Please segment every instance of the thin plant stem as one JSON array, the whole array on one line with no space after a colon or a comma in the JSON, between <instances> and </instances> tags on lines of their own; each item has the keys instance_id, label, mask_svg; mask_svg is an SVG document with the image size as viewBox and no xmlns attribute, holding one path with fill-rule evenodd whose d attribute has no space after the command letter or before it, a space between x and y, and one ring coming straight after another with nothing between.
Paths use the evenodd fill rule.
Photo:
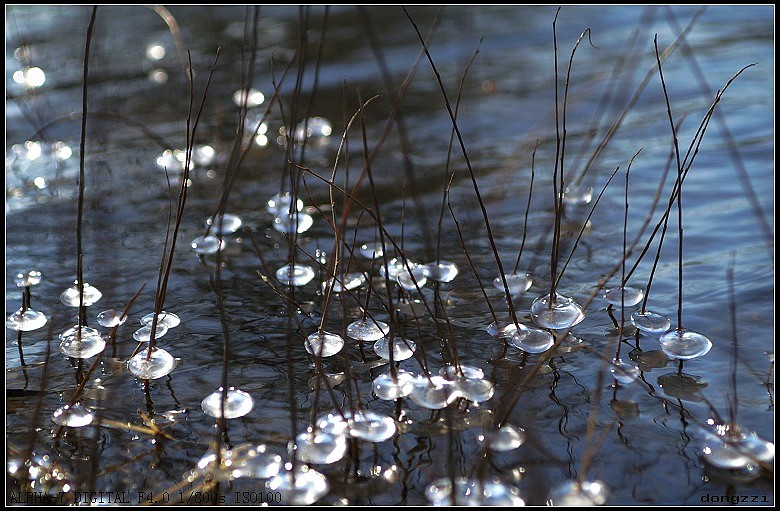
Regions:
<instances>
[{"instance_id":1,"label":"thin plant stem","mask_svg":"<svg viewBox=\"0 0 780 511\"><path fill-rule=\"evenodd\" d=\"M95 20L98 6L93 6L88 25L85 46L83 65L81 130L80 143L78 193L77 206L77 221L76 232L77 254L77 275L79 295L79 304L77 338L81 339L81 328L86 325L86 308L84 304L83 252L82 237L83 212L85 183L86 135L87 125L89 69L89 57Z\"/></svg>"}]
</instances>

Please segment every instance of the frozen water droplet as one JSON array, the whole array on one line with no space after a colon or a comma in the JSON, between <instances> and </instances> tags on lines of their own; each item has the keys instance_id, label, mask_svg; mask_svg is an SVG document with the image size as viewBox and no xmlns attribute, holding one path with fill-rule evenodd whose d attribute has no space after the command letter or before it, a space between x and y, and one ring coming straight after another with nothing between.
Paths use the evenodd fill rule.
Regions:
<instances>
[{"instance_id":1,"label":"frozen water droplet","mask_svg":"<svg viewBox=\"0 0 780 511\"><path fill-rule=\"evenodd\" d=\"M148 349L142 350L129 360L127 365L130 373L140 379L148 380L161 378L169 374L175 368L175 361L172 355L163 349L159 348L152 349L151 358L147 359L148 355Z\"/></svg>"},{"instance_id":2,"label":"frozen water droplet","mask_svg":"<svg viewBox=\"0 0 780 511\"><path fill-rule=\"evenodd\" d=\"M296 448L296 457L300 460L306 463L323 464L328 464L336 462L343 458L346 453L348 446L346 439L342 436L338 436L319 430L314 430L308 427L308 430L298 435L295 442Z\"/></svg>"},{"instance_id":3,"label":"frozen water droplet","mask_svg":"<svg viewBox=\"0 0 780 511\"><path fill-rule=\"evenodd\" d=\"M435 281L442 282L451 282L457 275L459 271L457 265L452 262L442 260L437 263L433 262L422 266L424 275Z\"/></svg>"},{"instance_id":4,"label":"frozen water droplet","mask_svg":"<svg viewBox=\"0 0 780 511\"><path fill-rule=\"evenodd\" d=\"M6 324L7 328L17 331L31 331L43 327L48 321L47 317L42 313L29 308L26 311L21 308L7 318Z\"/></svg>"},{"instance_id":5,"label":"frozen water droplet","mask_svg":"<svg viewBox=\"0 0 780 511\"><path fill-rule=\"evenodd\" d=\"M521 272L515 273L506 274L505 276L510 295L514 296L521 295L531 287L532 283L532 278L530 274L526 272ZM505 292L504 282L500 275L493 280L493 286L499 290Z\"/></svg>"},{"instance_id":6,"label":"frozen water droplet","mask_svg":"<svg viewBox=\"0 0 780 511\"><path fill-rule=\"evenodd\" d=\"M393 378L392 374L388 371L377 376L373 381L373 391L379 399L386 400L392 400L407 396L411 392L413 387L414 377L411 373L398 369L396 372L396 378Z\"/></svg>"},{"instance_id":7,"label":"frozen water droplet","mask_svg":"<svg viewBox=\"0 0 780 511\"><path fill-rule=\"evenodd\" d=\"M606 301L614 306L620 307L624 303L626 307L631 307L641 302L644 296L643 290L626 286L622 287L612 288L604 292L604 297Z\"/></svg>"},{"instance_id":8,"label":"frozen water droplet","mask_svg":"<svg viewBox=\"0 0 780 511\"><path fill-rule=\"evenodd\" d=\"M269 199L266 204L266 208L268 212L275 216L280 216L284 214L290 214L290 211L293 199L289 192L285 192L283 193L278 193ZM299 212L303 210L304 204L299 198L295 205L295 211Z\"/></svg>"},{"instance_id":9,"label":"frozen water droplet","mask_svg":"<svg viewBox=\"0 0 780 511\"><path fill-rule=\"evenodd\" d=\"M671 321L667 318L659 314L648 311L643 312L637 311L631 315L631 323L638 329L643 332L650 334L662 334L669 330L671 326Z\"/></svg>"},{"instance_id":10,"label":"frozen water droplet","mask_svg":"<svg viewBox=\"0 0 780 511\"><path fill-rule=\"evenodd\" d=\"M72 427L81 427L86 426L92 423L94 416L90 410L78 403L77 403L72 406L66 405L59 408L52 414L52 419L57 425Z\"/></svg>"},{"instance_id":11,"label":"frozen water droplet","mask_svg":"<svg viewBox=\"0 0 780 511\"><path fill-rule=\"evenodd\" d=\"M349 337L361 341L375 341L382 338L390 332L390 327L385 323L380 321L367 318L354 321L347 326L346 332Z\"/></svg>"},{"instance_id":12,"label":"frozen water droplet","mask_svg":"<svg viewBox=\"0 0 780 511\"><path fill-rule=\"evenodd\" d=\"M240 217L225 212L221 217L221 221L219 215L216 220L210 217L205 221L206 227L212 227L211 231L215 234L222 234L222 235L235 233L242 226L242 221Z\"/></svg>"},{"instance_id":13,"label":"frozen water droplet","mask_svg":"<svg viewBox=\"0 0 780 511\"><path fill-rule=\"evenodd\" d=\"M164 325L169 329L174 328L180 324L180 318L176 314L164 311L161 311L158 317L157 325ZM154 312L147 314L141 318L141 324L145 326L151 326L154 318Z\"/></svg>"},{"instance_id":14,"label":"frozen water droplet","mask_svg":"<svg viewBox=\"0 0 780 511\"><path fill-rule=\"evenodd\" d=\"M304 344L306 351L313 355L323 357L329 357L334 355L340 351L344 347L345 341L341 336L332 333L321 331L323 332L316 332L308 336Z\"/></svg>"},{"instance_id":15,"label":"frozen water droplet","mask_svg":"<svg viewBox=\"0 0 780 511\"><path fill-rule=\"evenodd\" d=\"M138 342L150 342L151 335L152 331L151 326L144 326L140 328L133 333L133 338ZM159 339L167 333L168 327L163 324L159 322L156 326L155 333L155 339Z\"/></svg>"},{"instance_id":16,"label":"frozen water droplet","mask_svg":"<svg viewBox=\"0 0 780 511\"><path fill-rule=\"evenodd\" d=\"M265 99L264 94L255 88L247 89L240 89L235 91L232 97L234 104L239 107L243 107L245 103L248 108L256 107L262 104Z\"/></svg>"},{"instance_id":17,"label":"frozen water droplet","mask_svg":"<svg viewBox=\"0 0 780 511\"><path fill-rule=\"evenodd\" d=\"M696 332L678 329L664 334L659 340L661 349L669 358L683 360L688 360L703 356L709 352L712 346L711 341L705 336Z\"/></svg>"},{"instance_id":18,"label":"frozen water droplet","mask_svg":"<svg viewBox=\"0 0 780 511\"><path fill-rule=\"evenodd\" d=\"M613 360L610 366L610 372L614 378L614 379L623 384L629 384L636 380L640 373L639 367L632 363L624 362L618 358L617 360Z\"/></svg>"},{"instance_id":19,"label":"frozen water droplet","mask_svg":"<svg viewBox=\"0 0 780 511\"><path fill-rule=\"evenodd\" d=\"M396 280L401 287L408 291L415 291L419 288L422 288L427 282L426 272L424 267L410 263L411 273L405 265L401 268L396 276Z\"/></svg>"},{"instance_id":20,"label":"frozen water droplet","mask_svg":"<svg viewBox=\"0 0 780 511\"><path fill-rule=\"evenodd\" d=\"M292 471L286 470L281 472L266 482L266 489L275 492L280 498L281 502L287 505L311 505L327 494L330 488L326 478L324 475L312 469L305 467L295 467L294 477Z\"/></svg>"},{"instance_id":21,"label":"frozen water droplet","mask_svg":"<svg viewBox=\"0 0 780 511\"><path fill-rule=\"evenodd\" d=\"M579 305L570 298L561 295L556 292L554 301L551 300L549 294L538 298L534 301L531 307L531 315L534 321L543 328L558 329L565 329L576 325L584 319L584 314Z\"/></svg>"},{"instance_id":22,"label":"frozen water droplet","mask_svg":"<svg viewBox=\"0 0 780 511\"><path fill-rule=\"evenodd\" d=\"M552 347L554 343L554 338L550 332L532 327L528 327L521 324L510 333L508 342L514 346L528 353L542 353ZM516 325L510 325L513 327Z\"/></svg>"},{"instance_id":23,"label":"frozen water droplet","mask_svg":"<svg viewBox=\"0 0 780 511\"><path fill-rule=\"evenodd\" d=\"M287 264L278 269L275 274L277 279L283 284L287 286L304 286L310 282L315 276L315 270L309 266L301 264Z\"/></svg>"},{"instance_id":24,"label":"frozen water droplet","mask_svg":"<svg viewBox=\"0 0 780 511\"><path fill-rule=\"evenodd\" d=\"M238 418L247 414L253 409L254 401L252 397L246 392L230 387L227 392L226 399L224 405L224 416L228 419ZM221 388L202 399L201 406L204 412L208 415L217 418L221 418L222 397L223 393Z\"/></svg>"},{"instance_id":25,"label":"frozen water droplet","mask_svg":"<svg viewBox=\"0 0 780 511\"><path fill-rule=\"evenodd\" d=\"M28 287L38 285L42 279L42 275L40 271L34 270L18 273L15 278L15 283L17 287Z\"/></svg>"},{"instance_id":26,"label":"frozen water droplet","mask_svg":"<svg viewBox=\"0 0 780 511\"><path fill-rule=\"evenodd\" d=\"M127 317L123 315L122 311L118 311L114 309L109 309L99 313L97 316L97 323L106 328L111 328L122 325L126 321Z\"/></svg>"},{"instance_id":27,"label":"frozen water droplet","mask_svg":"<svg viewBox=\"0 0 780 511\"><path fill-rule=\"evenodd\" d=\"M510 424L506 424L495 430L485 434L485 441L487 445L491 450L500 452L513 450L521 446L526 441L527 437L524 429L516 427Z\"/></svg>"},{"instance_id":28,"label":"frozen water droplet","mask_svg":"<svg viewBox=\"0 0 780 511\"><path fill-rule=\"evenodd\" d=\"M364 244L359 247L359 250L362 256L368 259L372 259L381 258L383 254L383 250L381 241L377 242Z\"/></svg>"},{"instance_id":29,"label":"frozen water droplet","mask_svg":"<svg viewBox=\"0 0 780 511\"><path fill-rule=\"evenodd\" d=\"M549 494L549 501L555 506L586 506L603 505L608 498L609 492L605 484L600 481L584 481L580 484L579 482L572 480L568 480L563 483L555 487Z\"/></svg>"},{"instance_id":30,"label":"frozen water droplet","mask_svg":"<svg viewBox=\"0 0 780 511\"><path fill-rule=\"evenodd\" d=\"M348 417L348 429L350 436L372 442L381 442L390 438L396 433L396 425L394 420L390 417L368 410L358 411Z\"/></svg>"},{"instance_id":31,"label":"frozen water droplet","mask_svg":"<svg viewBox=\"0 0 780 511\"><path fill-rule=\"evenodd\" d=\"M313 218L309 215L305 213L295 213L291 214L285 213L281 213L280 215L275 217L273 223L274 229L281 233L290 234L294 232L301 233L305 232L310 229L313 224Z\"/></svg>"},{"instance_id":32,"label":"frozen water droplet","mask_svg":"<svg viewBox=\"0 0 780 511\"><path fill-rule=\"evenodd\" d=\"M209 235L204 236L200 236L194 239L191 243L191 247L194 252L199 255L208 255L213 254L224 248L225 244L224 240L219 239L217 236Z\"/></svg>"},{"instance_id":33,"label":"frozen water droplet","mask_svg":"<svg viewBox=\"0 0 780 511\"><path fill-rule=\"evenodd\" d=\"M416 348L416 344L411 340L399 337L395 337L391 343L389 339L383 337L376 341L373 348L376 354L381 358L386 360L390 360L390 347L392 343L393 362L394 360L396 362L406 360L412 357Z\"/></svg>"},{"instance_id":34,"label":"frozen water droplet","mask_svg":"<svg viewBox=\"0 0 780 511\"><path fill-rule=\"evenodd\" d=\"M78 281L74 281L74 285L61 293L60 298L61 302L66 306L79 307L80 299ZM89 306L98 301L102 297L102 293L97 289L85 282L83 286L83 302L84 306Z\"/></svg>"},{"instance_id":35,"label":"frozen water droplet","mask_svg":"<svg viewBox=\"0 0 780 511\"><path fill-rule=\"evenodd\" d=\"M366 279L363 273L357 272L352 273L348 273L329 279L327 282L323 283L323 289L326 289L330 285L333 293L339 293L355 289L366 283Z\"/></svg>"},{"instance_id":36,"label":"frozen water droplet","mask_svg":"<svg viewBox=\"0 0 780 511\"><path fill-rule=\"evenodd\" d=\"M106 345L105 341L97 331L88 327L82 327L79 334L78 325L61 334L60 335L61 342L60 347L61 351L66 355L73 358L89 358L103 351Z\"/></svg>"}]
</instances>

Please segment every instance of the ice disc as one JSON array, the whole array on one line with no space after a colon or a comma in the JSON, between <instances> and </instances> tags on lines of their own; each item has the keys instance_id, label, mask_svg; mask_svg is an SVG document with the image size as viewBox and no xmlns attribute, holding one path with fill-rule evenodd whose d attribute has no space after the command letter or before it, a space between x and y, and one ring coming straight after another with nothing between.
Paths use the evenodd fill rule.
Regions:
<instances>
[{"instance_id":1,"label":"ice disc","mask_svg":"<svg viewBox=\"0 0 780 511\"><path fill-rule=\"evenodd\" d=\"M612 288L605 291L604 297L607 302L614 306L621 307L624 303L626 307L631 307L641 302L644 296L643 290L636 288L627 286L623 287Z\"/></svg>"},{"instance_id":2,"label":"ice disc","mask_svg":"<svg viewBox=\"0 0 780 511\"><path fill-rule=\"evenodd\" d=\"M346 330L349 337L361 341L375 341L382 338L390 332L389 326L385 323L380 321L367 318L357 320L349 324Z\"/></svg>"},{"instance_id":3,"label":"ice disc","mask_svg":"<svg viewBox=\"0 0 780 511\"><path fill-rule=\"evenodd\" d=\"M692 331L682 330L674 330L663 335L659 340L661 349L669 358L683 360L693 359L704 355L708 353L712 347L712 343L706 336Z\"/></svg>"},{"instance_id":4,"label":"ice disc","mask_svg":"<svg viewBox=\"0 0 780 511\"><path fill-rule=\"evenodd\" d=\"M215 234L222 234L222 235L235 233L241 227L242 223L241 218L235 215L227 213L217 216L216 220L210 216L205 222L206 226L211 228L211 232Z\"/></svg>"},{"instance_id":5,"label":"ice disc","mask_svg":"<svg viewBox=\"0 0 780 511\"><path fill-rule=\"evenodd\" d=\"M411 393L413 386L414 378L412 374L402 370L397 369L395 379L389 371L378 375L373 381L373 391L379 399L386 400L392 400L407 396Z\"/></svg>"},{"instance_id":6,"label":"ice disc","mask_svg":"<svg viewBox=\"0 0 780 511\"><path fill-rule=\"evenodd\" d=\"M390 417L369 410L357 411L348 418L348 429L350 436L372 442L381 442L390 438L396 433L397 428L394 420Z\"/></svg>"},{"instance_id":7,"label":"ice disc","mask_svg":"<svg viewBox=\"0 0 780 511\"><path fill-rule=\"evenodd\" d=\"M296 467L294 475L288 470L283 471L278 474L265 483L266 489L281 497L281 502L287 505L311 505L327 494L330 488L326 478L323 474L304 466L305 467Z\"/></svg>"},{"instance_id":8,"label":"ice disc","mask_svg":"<svg viewBox=\"0 0 780 511\"><path fill-rule=\"evenodd\" d=\"M392 359L395 362L409 359L413 356L416 348L415 342L411 340L399 337L395 337L392 341L384 337L376 341L373 348L377 355L386 360L391 360L390 356L391 344L393 356Z\"/></svg>"},{"instance_id":9,"label":"ice disc","mask_svg":"<svg viewBox=\"0 0 780 511\"><path fill-rule=\"evenodd\" d=\"M332 292L339 293L355 289L366 283L366 279L363 273L356 272L340 275L330 279L325 283L323 283L323 289L327 288L327 286L331 286Z\"/></svg>"},{"instance_id":10,"label":"ice disc","mask_svg":"<svg viewBox=\"0 0 780 511\"><path fill-rule=\"evenodd\" d=\"M659 314L648 311L643 312L637 311L631 315L631 322L636 328L643 332L656 335L665 333L671 326L671 321L667 318Z\"/></svg>"},{"instance_id":11,"label":"ice disc","mask_svg":"<svg viewBox=\"0 0 780 511\"><path fill-rule=\"evenodd\" d=\"M554 338L550 332L536 328L527 326L520 324L521 325L509 334L508 342L514 346L528 353L541 353L547 350L554 345Z\"/></svg>"},{"instance_id":12,"label":"ice disc","mask_svg":"<svg viewBox=\"0 0 780 511\"><path fill-rule=\"evenodd\" d=\"M160 378L169 374L175 367L175 361L172 355L165 350L160 348L156 348L152 350L151 357L148 357L148 349L142 350L128 361L128 368L129 372L138 378L147 380Z\"/></svg>"},{"instance_id":13,"label":"ice disc","mask_svg":"<svg viewBox=\"0 0 780 511\"><path fill-rule=\"evenodd\" d=\"M246 392L230 387L227 392L226 399L224 405L224 417L229 419L242 417L247 414L253 409L254 403L253 398ZM201 406L206 414L216 418L222 417L222 399L223 393L221 388L202 399Z\"/></svg>"},{"instance_id":14,"label":"ice disc","mask_svg":"<svg viewBox=\"0 0 780 511\"><path fill-rule=\"evenodd\" d=\"M38 329L44 326L48 320L44 314L29 308L26 311L21 308L7 318L6 324L7 328L18 331L30 331Z\"/></svg>"},{"instance_id":15,"label":"ice disc","mask_svg":"<svg viewBox=\"0 0 780 511\"><path fill-rule=\"evenodd\" d=\"M493 383L487 380L483 379L462 378L455 382L455 387L460 394L466 399L478 403L487 401L493 396L495 389Z\"/></svg>"},{"instance_id":16,"label":"ice disc","mask_svg":"<svg viewBox=\"0 0 780 511\"><path fill-rule=\"evenodd\" d=\"M513 450L521 446L527 439L524 429L516 427L510 424L505 424L496 430L489 432L484 435L484 439L489 449L500 452Z\"/></svg>"},{"instance_id":17,"label":"ice disc","mask_svg":"<svg viewBox=\"0 0 780 511\"><path fill-rule=\"evenodd\" d=\"M440 260L438 263L434 262L427 264L422 267L425 276L435 281L448 283L452 281L457 275L459 271L456 264L448 261Z\"/></svg>"},{"instance_id":18,"label":"ice disc","mask_svg":"<svg viewBox=\"0 0 780 511\"><path fill-rule=\"evenodd\" d=\"M77 328L65 332L60 336L61 340L60 349L66 355L73 358L89 358L103 351L106 345L105 341L97 331L88 327L82 327L80 336Z\"/></svg>"},{"instance_id":19,"label":"ice disc","mask_svg":"<svg viewBox=\"0 0 780 511\"><path fill-rule=\"evenodd\" d=\"M321 464L331 464L343 458L347 451L348 445L346 439L342 436L338 436L319 430L314 430L308 427L308 430L298 435L295 442L296 450L296 457L300 460L306 463Z\"/></svg>"},{"instance_id":20,"label":"ice disc","mask_svg":"<svg viewBox=\"0 0 780 511\"><path fill-rule=\"evenodd\" d=\"M551 299L549 294L538 298L534 301L531 307L531 315L534 321L540 326L544 328L557 329L565 329L576 325L584 319L584 314L579 305L570 298L561 295L556 293L554 301Z\"/></svg>"},{"instance_id":21,"label":"ice disc","mask_svg":"<svg viewBox=\"0 0 780 511\"><path fill-rule=\"evenodd\" d=\"M506 274L505 276L510 295L514 296L522 294L530 288L532 284L532 279L530 274L525 272L514 273ZM503 292L505 292L504 282L500 275L493 280L493 286Z\"/></svg>"},{"instance_id":22,"label":"ice disc","mask_svg":"<svg viewBox=\"0 0 780 511\"><path fill-rule=\"evenodd\" d=\"M283 284L287 286L304 286L310 282L315 276L315 272L313 268L309 266L301 264L287 264L278 269L275 274L276 278Z\"/></svg>"},{"instance_id":23,"label":"ice disc","mask_svg":"<svg viewBox=\"0 0 780 511\"><path fill-rule=\"evenodd\" d=\"M623 384L629 384L636 380L640 373L639 367L632 363L624 362L618 358L617 360L613 360L610 366L610 372L615 380Z\"/></svg>"},{"instance_id":24,"label":"ice disc","mask_svg":"<svg viewBox=\"0 0 780 511\"><path fill-rule=\"evenodd\" d=\"M274 229L284 234L303 233L310 229L313 224L313 218L309 215L301 212L290 214L285 212L280 214L274 218L273 223Z\"/></svg>"},{"instance_id":25,"label":"ice disc","mask_svg":"<svg viewBox=\"0 0 780 511\"><path fill-rule=\"evenodd\" d=\"M199 255L208 255L213 254L224 248L225 242L216 236L210 235L196 237L191 243L191 247L194 252Z\"/></svg>"},{"instance_id":26,"label":"ice disc","mask_svg":"<svg viewBox=\"0 0 780 511\"><path fill-rule=\"evenodd\" d=\"M176 314L164 311L161 311L158 317L157 325L165 325L168 329L176 327L180 324L180 318ZM140 321L145 326L151 326L154 316L153 312L142 317Z\"/></svg>"},{"instance_id":27,"label":"ice disc","mask_svg":"<svg viewBox=\"0 0 780 511\"><path fill-rule=\"evenodd\" d=\"M151 335L152 331L151 326L143 326L135 331L133 334L133 338L138 342L150 342ZM167 333L168 327L161 323L157 323L155 330L155 339L159 339Z\"/></svg>"},{"instance_id":28,"label":"ice disc","mask_svg":"<svg viewBox=\"0 0 780 511\"><path fill-rule=\"evenodd\" d=\"M280 216L283 214L291 214L291 207L293 199L288 191L284 193L280 193L275 195L268 200L266 204L266 208L268 212L275 216ZM296 200L294 210L297 212L302 210L304 206L303 202L300 200Z\"/></svg>"},{"instance_id":29,"label":"ice disc","mask_svg":"<svg viewBox=\"0 0 780 511\"><path fill-rule=\"evenodd\" d=\"M548 501L555 506L586 506L603 505L608 498L609 492L605 484L600 481L585 481L581 483L574 480L569 480L557 486L550 492Z\"/></svg>"},{"instance_id":30,"label":"ice disc","mask_svg":"<svg viewBox=\"0 0 780 511\"><path fill-rule=\"evenodd\" d=\"M344 347L345 341L340 335L322 331L324 332L316 332L308 336L304 344L306 351L313 355L323 357L329 357L334 355L340 351Z\"/></svg>"},{"instance_id":31,"label":"ice disc","mask_svg":"<svg viewBox=\"0 0 780 511\"><path fill-rule=\"evenodd\" d=\"M16 275L15 280L16 286L21 287L28 287L38 285L42 279L42 275L40 271L34 270L24 272L20 272Z\"/></svg>"},{"instance_id":32,"label":"ice disc","mask_svg":"<svg viewBox=\"0 0 780 511\"><path fill-rule=\"evenodd\" d=\"M123 316L122 312L114 309L109 309L99 313L97 316L97 322L102 326L106 328L111 328L122 325L126 321L127 317Z\"/></svg>"},{"instance_id":33,"label":"ice disc","mask_svg":"<svg viewBox=\"0 0 780 511\"><path fill-rule=\"evenodd\" d=\"M61 302L66 306L79 307L80 303L79 289L78 282L74 280L74 285L61 293L60 298ZM102 293L97 289L85 282L83 286L83 306L89 306L98 301L102 297Z\"/></svg>"},{"instance_id":34,"label":"ice disc","mask_svg":"<svg viewBox=\"0 0 780 511\"><path fill-rule=\"evenodd\" d=\"M52 414L52 419L57 425L72 427L81 427L86 426L92 423L94 416L90 410L78 403L77 403L72 406L66 405L59 408Z\"/></svg>"}]
</instances>

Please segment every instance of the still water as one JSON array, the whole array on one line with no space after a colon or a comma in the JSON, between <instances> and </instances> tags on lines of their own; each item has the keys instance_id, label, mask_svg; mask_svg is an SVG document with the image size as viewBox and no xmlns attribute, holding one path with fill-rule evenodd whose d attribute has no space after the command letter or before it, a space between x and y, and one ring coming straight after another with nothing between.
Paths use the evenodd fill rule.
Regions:
<instances>
[{"instance_id":1,"label":"still water","mask_svg":"<svg viewBox=\"0 0 780 511\"><path fill-rule=\"evenodd\" d=\"M747 503L774 505L772 462L754 455L719 469L709 456L725 437L714 426L731 420L765 441L774 442L774 10L772 6L563 6L556 22L560 137L556 137L554 6L415 7L408 10L429 50L435 74L402 7L171 6L170 10L108 5L97 10L89 59L82 241L84 279L103 294L85 313L88 325L106 337L110 329L100 325L98 313L122 310L145 282L114 342L86 359L68 358L57 337L77 322L77 308L65 306L59 296L77 277L76 243L84 49L91 9L79 6L6 6L6 317L23 305L17 272L41 271L28 307L45 315L45 326L27 332L6 329L6 438L10 491L103 492L134 504L166 494L171 503L457 504L471 487L492 495L471 503L562 503L571 498L571 480L592 493L589 502L609 505L691 505L747 496ZM683 187L682 325L678 325L679 210L673 207L646 307L678 326L703 334L712 342L705 354L679 364L661 351L658 335L639 333L628 320L642 305L611 307L603 297L604 289L620 286L624 224L629 245L639 235L638 247L626 258L629 272L669 202L677 169L670 123L654 52L654 37L661 53L694 21L685 38L661 64L682 161L696 153ZM176 215L190 104L197 111L206 92L193 143L196 147L163 308L181 320L157 339L165 375L145 381L134 376L143 360L127 363L138 345L141 318L153 311L169 215ZM557 145L566 184L593 188L591 203L563 205L558 273L588 220L556 291L583 306L584 318L563 338L564 330L520 336L532 326L531 303L550 292ZM437 404L379 377L393 364L399 383L405 372L459 391ZM242 117L234 97L252 70L247 127L258 132L238 165L229 156ZM497 257L509 274L523 246L511 302L523 329L497 338L488 325L510 323ZM224 374L230 388L222 460L246 467L242 473L213 470ZM207 222L224 198L221 254L198 254L190 246L207 233ZM292 224L270 212L268 200L286 190L292 175L303 207ZM625 285L645 290L658 247L658 235ZM446 262L435 273L401 265L398 278L385 280L385 261L403 255L414 263ZM725 91L699 145L692 143L715 97L734 74L752 63ZM316 419L331 413L350 421L350 436L329 435ZM363 326L391 325L358 342L353 320L370 318ZM55 477L30 486L20 462ZM77 408L61 409L69 403L93 362ZM340 264L335 282L326 271L338 246ZM311 130L302 154L284 149ZM291 479L283 464L310 465ZM343 222L341 242L334 245L334 227ZM192 101L185 68L194 69ZM600 190L619 168L589 217ZM312 485L292 494L285 485ZM349 205L343 190L350 190L358 202ZM199 240L199 251L220 240Z\"/></svg>"}]
</instances>

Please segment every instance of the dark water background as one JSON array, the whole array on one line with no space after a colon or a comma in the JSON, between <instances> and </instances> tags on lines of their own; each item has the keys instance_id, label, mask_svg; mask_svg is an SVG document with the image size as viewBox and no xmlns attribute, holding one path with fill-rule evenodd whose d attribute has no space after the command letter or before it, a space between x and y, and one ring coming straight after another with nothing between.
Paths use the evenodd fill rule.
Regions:
<instances>
[{"instance_id":1,"label":"dark water background","mask_svg":"<svg viewBox=\"0 0 780 511\"><path fill-rule=\"evenodd\" d=\"M738 422L767 440L774 441L774 388L765 383L774 346L774 251L759 218L774 232L774 8L770 6L709 6L686 38L692 58L678 49L663 64L674 119L686 116L677 137L685 150L716 93L742 67L756 62L731 85L718 106L749 177L751 193L738 173L721 124L712 121L684 187L684 327L707 334L714 346L707 356L685 363L685 372L707 384L700 392L676 394L658 384L659 377L677 372L675 362L644 367L641 380L614 393L603 361L615 348L616 331L603 300L596 297L573 332L585 346L553 358L509 411L508 422L525 429L530 439L519 449L484 459L476 436L505 409L533 362L484 332L492 319L447 212L442 226L441 257L458 263L460 276L442 288L452 333L463 363L481 367L497 387L492 400L452 414L461 425L449 436L437 426L440 413L375 399L368 369L353 375L363 405L394 417L401 408L411 422L391 441L361 447L356 466L365 474L373 466L400 466L401 480L372 487L346 486L346 461L322 467L335 489L321 503L425 504L424 487L449 473L447 450L454 450L455 475L472 476L479 466L517 486L528 504L542 504L554 484L581 474L588 450L597 448L586 474L609 485L611 505L699 504L706 495L757 495L774 504L771 476L748 482L714 477L703 463L695 427L713 416L708 402L724 417L734 401L732 331L726 274L733 253L739 348L737 374ZM200 401L219 386L223 333L212 284L214 258L198 259L188 248L217 204L239 112L230 99L242 80L242 37L247 10L244 6L170 6L196 71L196 97L200 97L218 45L222 49L196 139L217 149L217 163L194 170L165 306L184 320L159 342L183 363L169 377L153 381L149 394L121 365L136 345L131 337L140 317L151 310L168 209L166 180L154 159L166 148L184 148L188 86L169 29L151 9L140 6L107 6L98 8L90 67L89 109L97 115L88 122L84 233L84 278L103 292L103 299L87 311L91 325L100 310L123 307L144 281L148 282L119 333L117 361L103 361L98 381L88 386L88 403L112 420L141 424L138 413L189 409L185 418L167 428L174 439L154 446L147 435L101 427L96 466L89 448L95 429L72 430L55 443L49 416L76 388L75 368L53 342L39 424L30 432L37 397L7 398L6 437L11 449L24 449L33 434L36 453L52 454L78 488L94 473L96 491L162 491L179 482L214 439L214 421L200 410ZM523 321L533 299L549 286L549 250L555 133L551 6L445 6L430 49L452 105L467 63L480 46L461 93L458 122L504 265L512 267L520 245L534 141L540 140L524 264L539 279L515 304ZM82 57L90 8L77 6L6 6L6 316L19 307L22 294L12 281L18 270L39 269L45 278L33 291L33 306L51 318L46 328L23 335L27 364L44 361L47 341L73 324L76 314L58 301L59 293L74 281L79 122L68 115L81 110ZM256 398L253 412L228 424L231 443L262 442L282 454L292 431L288 390L292 384L300 431L311 409L331 410L330 397L315 404L309 381L314 372L301 340L317 327L313 319L298 333L278 297L258 278L287 262L287 243L271 226L264 202L278 190L286 156L274 139L291 112L296 66L279 87L284 113L275 107L267 121L269 145L252 149L239 172L226 207L252 229L263 251L263 266L245 235L230 236L221 273L226 324L232 347L228 381ZM596 145L583 146L593 128L598 141L655 63L653 35L665 49L696 12L698 7L566 6L557 22L561 80L574 41L589 26L595 48L583 42L574 58L567 115L567 172L578 173ZM375 145L393 105L372 47L374 39L396 90L419 56L420 42L400 6L366 7L370 28L354 6L330 8L315 93L315 66L325 11L321 6L309 9L307 60L296 123L311 99L311 113L331 119L335 130L330 150L305 162L317 173L330 176L337 140L361 98L382 95L366 111L368 145ZM621 169L600 202L560 288L581 303L621 257L624 168L640 148L630 173L629 240L646 217L672 146L664 99L656 69L642 95L585 179L598 190L618 165ZM423 59L401 103L408 155L394 130L372 164L385 224L413 261L432 262L452 123L429 64ZM300 40L300 11L294 6L260 7L258 49L252 85L269 97ZM498 272L462 154L455 149L450 167L456 170L450 197L472 259L496 311L506 311L503 295L489 285ZM677 301L677 218L670 223L648 307L676 319ZM45 127L45 139L65 141L74 155L58 165L44 158L29 163L15 157L12 145L44 138L35 132ZM42 365L20 371L15 332L6 330L6 387L40 390ZM405 326L425 347L432 367L442 365L442 345L432 320L405 317ZM46 71L46 83L30 95L11 76L23 66L13 53L22 43L30 47L30 63ZM600 125L591 122L634 33L626 70ZM316 214L314 227L298 239L307 250L332 248L332 229ZM363 162L358 129L349 136L349 177L340 166L337 182L353 184ZM330 307L327 324L336 331L354 318L355 306L346 299ZM308 176L306 204L328 204L328 188L320 181ZM319 317L323 300L316 281L296 293ZM440 9L432 6L409 9L423 33L427 33ZM166 46L166 57L154 64L144 54L152 41ZM652 266L648 255L630 282L643 288ZM588 209L571 208L565 220L577 230ZM238 480L226 493L260 488L261 482ZM367 241L374 231L363 218L357 241ZM609 405L613 396L634 410L617 414ZM339 373L346 358L327 359L326 370ZM167 82L155 83L148 77L153 68L167 72ZM642 336L641 349L658 350L657 338ZM706 78L705 93L692 68L694 60ZM653 224L672 189L668 178ZM596 437L587 435L588 419L596 414ZM292 375L284 360L292 336ZM349 388L341 383L335 393L344 400ZM419 370L413 359L400 367ZM357 346L346 350L357 361Z\"/></svg>"}]
</instances>

